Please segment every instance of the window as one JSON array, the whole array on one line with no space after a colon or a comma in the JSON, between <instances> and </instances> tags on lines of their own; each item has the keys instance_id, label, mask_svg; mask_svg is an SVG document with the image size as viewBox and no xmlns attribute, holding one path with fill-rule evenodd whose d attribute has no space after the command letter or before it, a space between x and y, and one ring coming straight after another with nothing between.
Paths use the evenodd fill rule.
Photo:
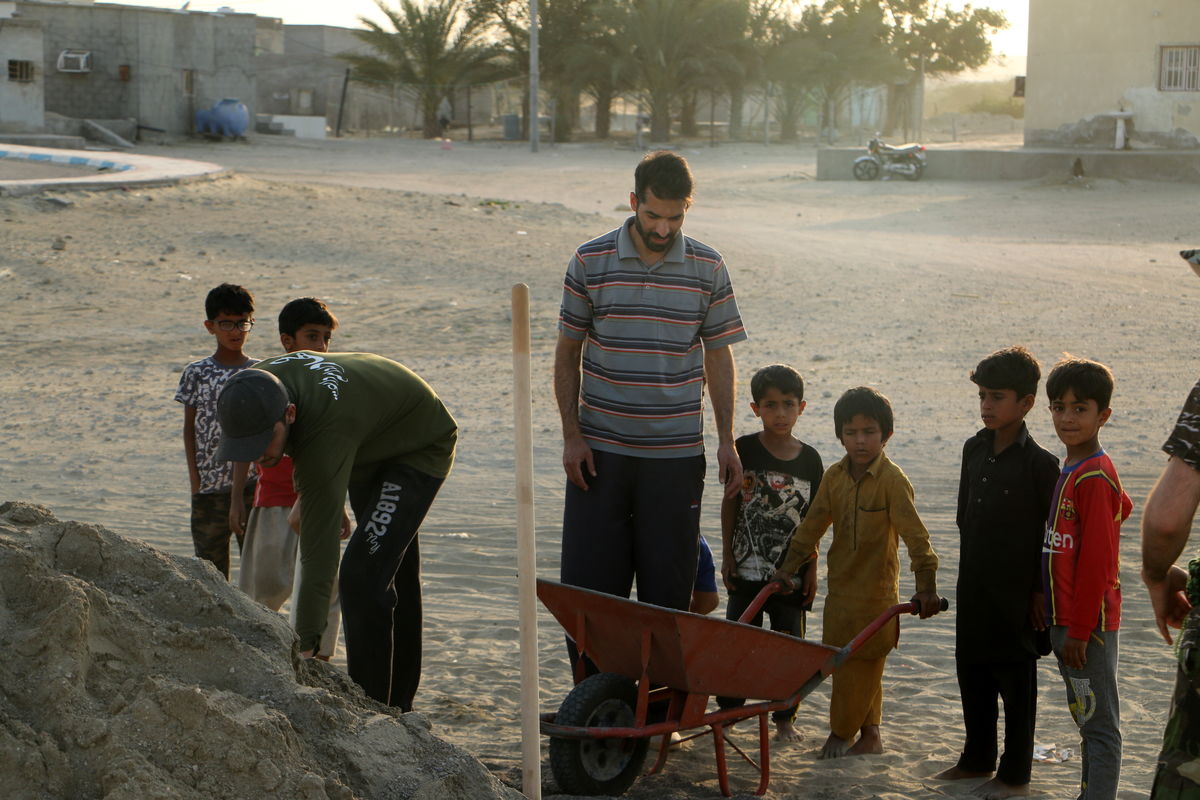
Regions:
<instances>
[{"instance_id":1,"label":"window","mask_svg":"<svg viewBox=\"0 0 1200 800\"><path fill-rule=\"evenodd\" d=\"M193 69L184 69L182 72L182 82L183 94L189 96L194 95L194 80L195 74Z\"/></svg>"},{"instance_id":2,"label":"window","mask_svg":"<svg viewBox=\"0 0 1200 800\"><path fill-rule=\"evenodd\" d=\"M1200 45L1188 46L1163 46L1160 52L1160 66L1159 89L1163 91L1178 91L1195 92L1200 91Z\"/></svg>"},{"instance_id":3,"label":"window","mask_svg":"<svg viewBox=\"0 0 1200 800\"><path fill-rule=\"evenodd\" d=\"M34 79L34 65L32 61L22 60L8 60L8 78L10 81L27 82L32 82Z\"/></svg>"}]
</instances>

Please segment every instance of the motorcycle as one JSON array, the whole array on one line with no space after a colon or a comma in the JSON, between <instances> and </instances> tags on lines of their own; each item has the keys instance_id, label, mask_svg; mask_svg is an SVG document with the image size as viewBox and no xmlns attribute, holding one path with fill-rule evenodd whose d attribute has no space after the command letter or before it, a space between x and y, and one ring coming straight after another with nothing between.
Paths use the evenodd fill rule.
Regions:
<instances>
[{"instance_id":1,"label":"motorcycle","mask_svg":"<svg viewBox=\"0 0 1200 800\"><path fill-rule=\"evenodd\" d=\"M882 142L877 136L868 143L868 154L855 159L853 166L853 174L856 180L866 181L879 179L884 174L898 174L911 181L917 181L922 177L926 164L925 145L914 143L897 146L891 146Z\"/></svg>"}]
</instances>

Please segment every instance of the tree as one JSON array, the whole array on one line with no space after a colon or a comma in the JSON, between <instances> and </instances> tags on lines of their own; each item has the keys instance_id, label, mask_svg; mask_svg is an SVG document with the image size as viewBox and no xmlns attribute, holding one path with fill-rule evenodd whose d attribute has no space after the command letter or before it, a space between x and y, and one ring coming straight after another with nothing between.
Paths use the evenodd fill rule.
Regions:
<instances>
[{"instance_id":1,"label":"tree","mask_svg":"<svg viewBox=\"0 0 1200 800\"><path fill-rule=\"evenodd\" d=\"M877 0L829 0L822 5L810 5L804 9L795 35L789 38L789 46L797 49L793 55L798 80L812 87L812 92L820 104L820 123L823 134L831 141L835 139L838 107L852 86L859 84L875 85L887 81L899 68L890 46L890 31L883 9Z\"/></svg>"},{"instance_id":2,"label":"tree","mask_svg":"<svg viewBox=\"0 0 1200 800\"><path fill-rule=\"evenodd\" d=\"M556 141L567 141L578 120L578 98L593 73L604 67L602 57L605 53L599 43L605 36L605 25L601 17L604 7L612 5L614 0L540 0L539 5L539 76L554 101ZM529 0L477 0L476 7L481 14L486 15L501 35L506 58L515 74L528 74L529 52Z\"/></svg>"},{"instance_id":3,"label":"tree","mask_svg":"<svg viewBox=\"0 0 1200 800\"><path fill-rule=\"evenodd\" d=\"M494 77L497 69L495 48L482 39L486 28L485 21L461 0L429 0L425 4L412 0L401 0L398 9L389 9L383 0L374 0L392 28L388 30L366 16L358 18L365 28L354 33L376 51L374 55L343 54L341 58L353 66L353 80L414 86L423 121L423 134L427 137L439 136L438 108L443 98L465 83Z\"/></svg>"},{"instance_id":4,"label":"tree","mask_svg":"<svg viewBox=\"0 0 1200 800\"><path fill-rule=\"evenodd\" d=\"M768 20L766 27L767 33L763 38L767 43L764 59L763 68L766 79L779 88L775 110L780 126L780 138L784 141L791 141L797 138L800 115L811 96L813 72L806 68L805 33L799 19L781 14Z\"/></svg>"},{"instance_id":5,"label":"tree","mask_svg":"<svg viewBox=\"0 0 1200 800\"><path fill-rule=\"evenodd\" d=\"M908 71L908 91L904 100L915 102L917 114L922 112L925 76L951 74L985 65L991 55L990 34L1007 27L1007 20L1001 12L986 8L974 8L968 5L959 10L947 8L937 0L885 0L892 27L891 44L896 56ZM903 107L903 102L891 102L889 108ZM893 127L895 120L890 118L887 128Z\"/></svg>"},{"instance_id":6,"label":"tree","mask_svg":"<svg viewBox=\"0 0 1200 800\"><path fill-rule=\"evenodd\" d=\"M714 72L728 67L729 54L721 45L729 41L729 32L742 30L736 24L737 3L729 0L629 0L630 10L624 41L629 50L635 83L645 93L651 117L651 136L656 142L669 139L673 104L683 93L711 80Z\"/></svg>"},{"instance_id":7,"label":"tree","mask_svg":"<svg viewBox=\"0 0 1200 800\"><path fill-rule=\"evenodd\" d=\"M747 86L764 79L777 80L779 75L769 74L768 62L772 59L777 44L779 27L786 22L788 7L794 5L795 0L751 0L743 3L744 9L740 25L736 28L740 33L738 39L729 43L729 51L733 58L733 68L725 70L718 77L718 82L726 88L729 96L730 108L729 131L730 138L738 138L742 132L742 113Z\"/></svg>"}]
</instances>

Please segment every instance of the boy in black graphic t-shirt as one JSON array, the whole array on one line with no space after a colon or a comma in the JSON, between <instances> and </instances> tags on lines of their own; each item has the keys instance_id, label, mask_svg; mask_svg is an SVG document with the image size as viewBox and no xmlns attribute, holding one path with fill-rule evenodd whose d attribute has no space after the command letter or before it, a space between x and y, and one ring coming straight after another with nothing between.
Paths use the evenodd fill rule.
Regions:
<instances>
[{"instance_id":1,"label":"boy in black graphic t-shirt","mask_svg":"<svg viewBox=\"0 0 1200 800\"><path fill-rule=\"evenodd\" d=\"M823 464L817 451L794 436L792 430L805 405L803 379L795 369L784 365L773 365L760 369L751 380L752 409L762 422L764 430L738 438L736 446L743 470L742 491L722 503L722 578L729 593L726 619L737 620L777 569L789 547L791 534L803 519L823 475ZM771 629L803 638L805 630L805 609L811 606L812 597L796 593L772 595L764 607ZM800 738L792 723L796 707L773 713L779 739L795 741ZM762 626L762 612L752 623ZM721 698L722 707L736 702ZM813 566L809 561L798 575Z\"/></svg>"}]
</instances>

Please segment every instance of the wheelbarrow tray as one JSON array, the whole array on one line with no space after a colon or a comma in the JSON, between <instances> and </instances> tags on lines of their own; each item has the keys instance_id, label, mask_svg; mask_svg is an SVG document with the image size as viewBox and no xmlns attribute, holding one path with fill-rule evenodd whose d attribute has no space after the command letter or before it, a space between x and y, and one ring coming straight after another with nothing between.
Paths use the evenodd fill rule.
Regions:
<instances>
[{"instance_id":1,"label":"wheelbarrow tray","mask_svg":"<svg viewBox=\"0 0 1200 800\"><path fill-rule=\"evenodd\" d=\"M576 644L603 672L617 673L637 682L647 676L651 682L692 694L735 697L774 701L787 699L818 673L830 674L840 649L746 624L646 604L590 590L538 580L537 595Z\"/></svg>"}]
</instances>

